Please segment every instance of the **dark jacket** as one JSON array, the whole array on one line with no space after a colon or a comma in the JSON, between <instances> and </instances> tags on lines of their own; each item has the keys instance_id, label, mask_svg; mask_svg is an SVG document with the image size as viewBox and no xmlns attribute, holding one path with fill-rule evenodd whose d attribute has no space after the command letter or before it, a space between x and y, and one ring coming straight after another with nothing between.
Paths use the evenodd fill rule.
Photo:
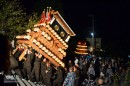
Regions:
<instances>
[{"instance_id":1,"label":"dark jacket","mask_svg":"<svg viewBox=\"0 0 130 86\"><path fill-rule=\"evenodd\" d=\"M62 70L58 69L55 74L56 75L56 79L53 81L58 82L62 82L63 80L63 74Z\"/></svg>"}]
</instances>

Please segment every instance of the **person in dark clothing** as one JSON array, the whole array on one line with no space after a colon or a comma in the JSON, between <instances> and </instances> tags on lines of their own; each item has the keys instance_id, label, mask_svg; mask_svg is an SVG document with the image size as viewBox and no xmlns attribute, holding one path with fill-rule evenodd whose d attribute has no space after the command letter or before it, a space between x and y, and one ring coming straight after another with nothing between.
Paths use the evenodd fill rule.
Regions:
<instances>
[{"instance_id":1,"label":"person in dark clothing","mask_svg":"<svg viewBox=\"0 0 130 86\"><path fill-rule=\"evenodd\" d=\"M47 62L46 65L47 67L45 73L46 71L46 84L45 82L46 86L51 86L51 82L52 72L52 67L50 66L50 62Z\"/></svg>"},{"instance_id":2,"label":"person in dark clothing","mask_svg":"<svg viewBox=\"0 0 130 86\"><path fill-rule=\"evenodd\" d=\"M74 71L76 75L75 84L75 86L79 86L80 82L80 79L79 81L81 73L80 72L80 68L79 68L75 66L74 67Z\"/></svg>"},{"instance_id":3,"label":"person in dark clothing","mask_svg":"<svg viewBox=\"0 0 130 86\"><path fill-rule=\"evenodd\" d=\"M73 64L71 60L69 60L68 66L71 67L73 66Z\"/></svg>"},{"instance_id":4,"label":"person in dark clothing","mask_svg":"<svg viewBox=\"0 0 130 86\"><path fill-rule=\"evenodd\" d=\"M83 64L83 58L80 58L79 63L79 67L82 72Z\"/></svg>"},{"instance_id":5,"label":"person in dark clothing","mask_svg":"<svg viewBox=\"0 0 130 86\"><path fill-rule=\"evenodd\" d=\"M31 49L27 49L26 54L27 54L26 57L26 62L25 60L23 68L24 78L31 80L30 79L31 75L30 77L31 71L31 66L32 68L31 63L31 57L32 59L31 55L32 57L31 53L32 55Z\"/></svg>"},{"instance_id":6,"label":"person in dark clothing","mask_svg":"<svg viewBox=\"0 0 130 86\"><path fill-rule=\"evenodd\" d=\"M61 68L62 67L58 67L55 74L56 76L56 78L53 82L53 86L62 86L63 78L63 72Z\"/></svg>"},{"instance_id":7,"label":"person in dark clothing","mask_svg":"<svg viewBox=\"0 0 130 86\"><path fill-rule=\"evenodd\" d=\"M11 70L14 70L16 74L20 76L22 79L23 77L22 72L20 68L20 66L18 62L14 57L12 53L10 53L10 67L9 74L11 74Z\"/></svg>"},{"instance_id":8,"label":"person in dark clothing","mask_svg":"<svg viewBox=\"0 0 130 86\"><path fill-rule=\"evenodd\" d=\"M10 65L9 56L10 47L9 42L6 36L2 34L0 34L0 86L6 86L4 83L4 74L7 73L8 70Z\"/></svg>"},{"instance_id":9,"label":"person in dark clothing","mask_svg":"<svg viewBox=\"0 0 130 86\"><path fill-rule=\"evenodd\" d=\"M37 53L35 53L36 57L35 56L36 59L35 60L33 69L31 75L33 80L34 76L37 83L38 82L39 82L40 77L39 79L40 75L40 71L41 59L42 55Z\"/></svg>"},{"instance_id":10,"label":"person in dark clothing","mask_svg":"<svg viewBox=\"0 0 130 86\"><path fill-rule=\"evenodd\" d=\"M40 80L44 85L45 83L45 78L46 80L45 76L46 72L45 74L46 67L46 63L47 61L45 57L41 63L41 74L40 79L42 80Z\"/></svg>"},{"instance_id":11,"label":"person in dark clothing","mask_svg":"<svg viewBox=\"0 0 130 86\"><path fill-rule=\"evenodd\" d=\"M94 63L95 75L95 79L100 76L100 69L99 65L100 67L99 59L96 57L93 58Z\"/></svg>"},{"instance_id":12,"label":"person in dark clothing","mask_svg":"<svg viewBox=\"0 0 130 86\"><path fill-rule=\"evenodd\" d=\"M83 79L85 79L87 75L87 73L88 67L86 61L84 61L83 64L82 71Z\"/></svg>"}]
</instances>

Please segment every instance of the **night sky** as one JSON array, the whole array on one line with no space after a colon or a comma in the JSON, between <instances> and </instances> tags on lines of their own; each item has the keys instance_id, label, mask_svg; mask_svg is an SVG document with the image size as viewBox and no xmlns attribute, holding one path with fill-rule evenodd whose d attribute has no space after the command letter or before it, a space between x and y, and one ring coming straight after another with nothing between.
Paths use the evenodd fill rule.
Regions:
<instances>
[{"instance_id":1,"label":"night sky","mask_svg":"<svg viewBox=\"0 0 130 86\"><path fill-rule=\"evenodd\" d=\"M95 32L95 36L105 38L113 39L118 39L122 38L129 39L129 37L130 29L129 31L130 25L130 2L129 0L125 1L127 0L87 0L89 1L85 0L84 1L80 0L74 1L69 0L65 0L63 5L64 7L64 13L66 14L66 18L68 23L76 33L84 34L83 35L83 36L87 35L86 36L90 35L89 33L91 30L92 26L91 22L92 18L91 19L90 15L94 15L94 20L95 24L94 27Z\"/></svg>"},{"instance_id":2,"label":"night sky","mask_svg":"<svg viewBox=\"0 0 130 86\"><path fill-rule=\"evenodd\" d=\"M25 7L27 12L30 13L34 11L34 12L38 12L40 14L47 6L51 6L54 9L60 11L63 16L65 20L72 29L76 34L76 37L81 38L91 37L90 32L91 34L92 28L92 17L89 15L93 15L94 17L94 25L95 37L99 37L103 39L102 40L107 46L108 42L110 44L112 41L114 45L111 46L116 46L115 48L118 50L122 50L117 53L127 50L128 53L130 50L130 35L129 37L130 29L130 0L21 0L22 3Z\"/></svg>"},{"instance_id":3,"label":"night sky","mask_svg":"<svg viewBox=\"0 0 130 86\"><path fill-rule=\"evenodd\" d=\"M127 57L128 54L130 54L130 35L129 37L130 31L130 1L128 0L76 0L74 1L70 0L67 0L63 1L63 7L65 15L65 18L67 22L77 35L79 38L90 37L92 36L90 34L92 30L92 17L89 15L93 15L94 17L94 23L95 37L101 37L102 39L102 48L107 52L104 54L112 56L118 56Z\"/></svg>"},{"instance_id":4,"label":"night sky","mask_svg":"<svg viewBox=\"0 0 130 86\"><path fill-rule=\"evenodd\" d=\"M65 20L76 34L82 37L89 37L92 30L92 17L89 15L93 15L94 17L94 22L95 38L96 36L98 37L110 39L129 39L129 35L130 29L129 31L130 25L130 1L128 0L21 0L22 4L24 5L28 12L37 12L41 13L43 9L47 7L47 6L51 6L55 9L56 8L58 8L58 11L60 11L64 13L63 15Z\"/></svg>"}]
</instances>

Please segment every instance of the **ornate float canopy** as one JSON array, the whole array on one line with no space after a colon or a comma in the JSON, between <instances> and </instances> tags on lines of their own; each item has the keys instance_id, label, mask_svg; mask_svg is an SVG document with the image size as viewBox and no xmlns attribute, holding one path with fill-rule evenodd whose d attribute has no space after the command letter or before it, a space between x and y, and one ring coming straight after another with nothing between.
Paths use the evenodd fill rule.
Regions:
<instances>
[{"instance_id":1,"label":"ornate float canopy","mask_svg":"<svg viewBox=\"0 0 130 86\"><path fill-rule=\"evenodd\" d=\"M77 45L77 47L75 53L77 54L84 55L88 54L88 49L85 41L79 41Z\"/></svg>"},{"instance_id":2,"label":"ornate float canopy","mask_svg":"<svg viewBox=\"0 0 130 86\"><path fill-rule=\"evenodd\" d=\"M17 36L17 43L19 44L16 49L14 53L16 52L19 46L23 46L24 48L22 49L24 49L19 58L20 61L24 58L27 47L31 47L41 54L50 61L56 66L60 66L64 67L65 65L62 61L63 57L66 57L66 51L64 51L68 48L68 44L67 44L71 36L75 36L76 35L65 21L59 13L58 11L52 10L49 8L47 8L47 11L44 10L41 16L41 17L40 21L36 24L35 24L33 29L28 29L26 32L28 33L25 35Z\"/></svg>"}]
</instances>

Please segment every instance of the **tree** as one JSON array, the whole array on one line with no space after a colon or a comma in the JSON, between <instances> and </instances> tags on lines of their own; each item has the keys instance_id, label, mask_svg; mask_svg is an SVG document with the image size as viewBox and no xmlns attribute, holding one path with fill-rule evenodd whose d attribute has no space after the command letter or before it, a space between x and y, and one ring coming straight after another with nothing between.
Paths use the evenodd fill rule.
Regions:
<instances>
[{"instance_id":1,"label":"tree","mask_svg":"<svg viewBox=\"0 0 130 86\"><path fill-rule=\"evenodd\" d=\"M25 27L28 29L33 29L34 25L38 23L39 18L40 18L37 13L31 13L33 14L29 15L28 20L28 22Z\"/></svg>"},{"instance_id":2,"label":"tree","mask_svg":"<svg viewBox=\"0 0 130 86\"><path fill-rule=\"evenodd\" d=\"M0 0L0 29L1 33L2 31L6 33L9 38L11 39L15 38L15 36L19 34L23 34L26 30L27 28L25 26L27 23L26 13L24 11L18 0L11 0L13 1L9 0Z\"/></svg>"}]
</instances>

